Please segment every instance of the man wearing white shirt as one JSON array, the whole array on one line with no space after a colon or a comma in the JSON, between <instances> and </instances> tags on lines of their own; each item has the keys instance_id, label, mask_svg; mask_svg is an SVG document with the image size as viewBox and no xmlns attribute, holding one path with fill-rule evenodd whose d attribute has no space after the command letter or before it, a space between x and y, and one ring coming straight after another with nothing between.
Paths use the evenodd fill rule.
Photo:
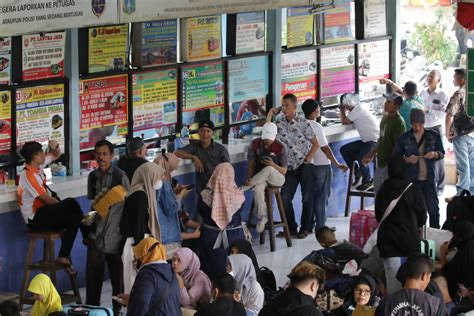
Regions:
<instances>
[{"instance_id":1,"label":"man wearing white shirt","mask_svg":"<svg viewBox=\"0 0 474 316\"><path fill-rule=\"evenodd\" d=\"M442 137L444 130L443 125L444 125L446 114L446 108L449 101L449 97L444 91L439 88L439 84L441 80L441 73L437 70L433 70L428 74L427 81L428 87L424 89L419 93L424 102L425 118L425 127L437 130ZM445 173L443 160L440 160L435 163L435 180L438 192L439 193L443 191L444 187L444 183Z\"/></svg>"},{"instance_id":2,"label":"man wearing white shirt","mask_svg":"<svg viewBox=\"0 0 474 316\"><path fill-rule=\"evenodd\" d=\"M356 185L362 177L362 184L356 188L359 190L366 190L371 186L373 181L371 177L369 168L362 163L362 159L376 147L380 132L378 123L374 115L367 109L361 106L358 96L353 94L345 94L341 96L340 112L341 124L354 124L354 126L360 135L361 139L347 144L341 147L340 152L350 169L356 160L358 163L358 169L356 172L354 185Z\"/></svg>"},{"instance_id":3,"label":"man wearing white shirt","mask_svg":"<svg viewBox=\"0 0 474 316\"><path fill-rule=\"evenodd\" d=\"M317 229L325 226L326 214L326 207L330 192L332 177L331 163L337 168L343 171L347 171L348 167L344 164L340 164L338 160L334 156L332 151L328 144L322 125L315 120L320 116L320 103L312 99L309 99L303 102L302 107L305 117L310 124L315 133L319 143L319 147L314 157L312 162L314 166L314 182L313 215L310 219L308 226L311 231L315 223Z\"/></svg>"}]
</instances>

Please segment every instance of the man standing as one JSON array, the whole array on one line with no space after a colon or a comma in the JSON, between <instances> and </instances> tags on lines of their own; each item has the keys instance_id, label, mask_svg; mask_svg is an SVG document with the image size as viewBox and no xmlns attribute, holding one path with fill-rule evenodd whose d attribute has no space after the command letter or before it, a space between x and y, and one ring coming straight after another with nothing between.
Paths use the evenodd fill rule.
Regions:
<instances>
[{"instance_id":1,"label":"man standing","mask_svg":"<svg viewBox=\"0 0 474 316\"><path fill-rule=\"evenodd\" d=\"M196 192L199 193L206 187L208 181L217 165L224 162L230 162L229 154L226 148L222 145L215 142L212 138L214 131L214 125L212 121L208 120L202 120L199 124L198 134L200 138L199 142L192 142L184 147L176 151L175 154L178 158L192 160L194 164L196 172Z\"/></svg>"},{"instance_id":2,"label":"man standing","mask_svg":"<svg viewBox=\"0 0 474 316\"><path fill-rule=\"evenodd\" d=\"M127 175L130 183L132 182L133 175L136 169L142 165L142 164L148 162L145 158L146 154L146 145L141 137L135 137L127 142L127 150L128 154L125 156L121 156L117 164L117 167L124 171Z\"/></svg>"},{"instance_id":3,"label":"man standing","mask_svg":"<svg viewBox=\"0 0 474 316\"><path fill-rule=\"evenodd\" d=\"M430 227L439 228L439 205L434 176L435 162L444 159L444 149L440 135L434 130L425 129L425 116L423 110L419 109L412 109L410 115L411 129L400 136L395 147L395 154L402 156L408 165L407 174L411 181L418 185L423 193L429 215Z\"/></svg>"},{"instance_id":4,"label":"man standing","mask_svg":"<svg viewBox=\"0 0 474 316\"><path fill-rule=\"evenodd\" d=\"M452 96L446 110L446 133L448 141L452 142L454 146L454 151L456 159L456 167L459 173L458 183L456 185L458 195L464 190L470 191L471 194L474 194L474 126L471 119L466 128L462 128L461 121L469 122L466 111L466 73L464 69L456 69L454 76L454 84L459 88Z\"/></svg>"},{"instance_id":5,"label":"man standing","mask_svg":"<svg viewBox=\"0 0 474 316\"><path fill-rule=\"evenodd\" d=\"M405 131L405 123L399 112L399 110L403 102L403 98L397 93L393 93L384 96L386 99L384 106L386 114L385 114L380 123L380 136L378 140L377 145L363 160L363 164L368 165L377 154L378 156L378 165L375 171L374 178L374 191L376 193L388 176L387 164L393 154L394 149L397 138Z\"/></svg>"},{"instance_id":6,"label":"man standing","mask_svg":"<svg viewBox=\"0 0 474 316\"><path fill-rule=\"evenodd\" d=\"M112 295L117 295L123 292L123 267L120 253L115 253L111 254L102 252L98 248L93 240L89 239L87 243L86 286L86 304L96 306L100 306L100 302L103 280L104 282L104 265L107 263L109 273L112 286ZM117 185L121 185L128 191L130 187L127 175L121 170L112 166L114 146L108 140L101 140L95 144L95 155L99 168L91 172L88 177L88 199L92 200L96 199L99 195ZM120 312L121 306L119 303L113 301L114 312Z\"/></svg>"},{"instance_id":7,"label":"man standing","mask_svg":"<svg viewBox=\"0 0 474 316\"><path fill-rule=\"evenodd\" d=\"M362 163L363 158L376 147L380 132L378 123L374 115L367 109L362 106L357 95L351 94L343 94L340 100L340 113L341 123L345 125L352 123L359 134L361 139L347 144L340 148L340 152L350 169L356 160L358 163L358 168L355 173L355 180L353 186L357 185L356 190L366 190L373 185L373 180L370 174L370 169ZM361 185L357 184L362 179Z\"/></svg>"},{"instance_id":8,"label":"man standing","mask_svg":"<svg viewBox=\"0 0 474 316\"><path fill-rule=\"evenodd\" d=\"M297 99L295 95L291 94L286 94L282 100L282 109L283 115L276 117L275 122L278 128L278 140L286 146L288 159L288 170L285 176L285 183L281 191L283 201L287 217L290 234L299 238L307 238L309 228L308 225L312 216L313 192L312 160L319 146L316 136L309 122L303 117L297 115ZM292 201L299 183L301 186L302 202L303 206L302 211L300 232L297 234L297 225ZM271 122L273 115L277 114L280 109L276 108L272 108L267 115L267 122Z\"/></svg>"},{"instance_id":9,"label":"man standing","mask_svg":"<svg viewBox=\"0 0 474 316\"><path fill-rule=\"evenodd\" d=\"M265 190L267 186L274 186L279 187L283 186L288 163L286 149L285 145L276 139L277 131L277 127L274 123L268 122L262 126L262 137L254 140L250 145L248 151L248 173L246 185L252 186L255 206L258 212L258 223L256 229L258 233L263 232L265 225L268 220L267 212L267 208L265 200Z\"/></svg>"}]
</instances>

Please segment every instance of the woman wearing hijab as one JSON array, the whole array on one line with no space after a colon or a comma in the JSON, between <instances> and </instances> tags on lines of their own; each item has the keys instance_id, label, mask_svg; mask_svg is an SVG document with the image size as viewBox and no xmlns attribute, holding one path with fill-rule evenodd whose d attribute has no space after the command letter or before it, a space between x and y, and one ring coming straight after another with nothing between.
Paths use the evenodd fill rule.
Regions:
<instances>
[{"instance_id":1,"label":"woman wearing hijab","mask_svg":"<svg viewBox=\"0 0 474 316\"><path fill-rule=\"evenodd\" d=\"M261 275L260 268L255 254L253 250L252 245L248 240L244 239L239 239L232 243L230 247L230 255L239 254L244 254L248 256L252 261L253 265L255 269L256 275L257 280L262 287L263 287L263 281Z\"/></svg>"},{"instance_id":2,"label":"woman wearing hijab","mask_svg":"<svg viewBox=\"0 0 474 316\"><path fill-rule=\"evenodd\" d=\"M35 300L31 313L32 316L47 316L51 313L58 312L62 311L61 299L56 289L52 283L49 277L45 274L42 273L37 275L32 279L28 288L28 291L32 293Z\"/></svg>"},{"instance_id":3,"label":"woman wearing hijab","mask_svg":"<svg viewBox=\"0 0 474 316\"><path fill-rule=\"evenodd\" d=\"M133 247L133 251L137 269L139 270L128 301L128 308L127 315L134 316L155 316L153 315L181 316L181 311L179 303L180 294L178 282L175 273L170 265L166 261L166 251L164 246L157 240L151 237L147 237L140 242L137 246Z\"/></svg>"},{"instance_id":4,"label":"woman wearing hijab","mask_svg":"<svg viewBox=\"0 0 474 316\"><path fill-rule=\"evenodd\" d=\"M341 307L341 313L336 315L368 316L372 316L374 315L380 299L378 295L377 283L371 276L367 275L361 275L355 279L354 285L349 298L344 303L343 307Z\"/></svg>"},{"instance_id":5,"label":"woman wearing hijab","mask_svg":"<svg viewBox=\"0 0 474 316\"><path fill-rule=\"evenodd\" d=\"M120 230L125 242L122 255L124 275L124 289L126 293L129 293L133 284L136 275L136 271L132 265L133 257L132 250L132 246L137 244L146 237L150 236L154 236L159 240L161 236L160 226L157 217L157 203L155 191L161 187L162 183L162 177L164 173L164 169L153 163L149 162L143 164L136 170L132 179L131 188L129 193L125 201Z\"/></svg>"},{"instance_id":6,"label":"woman wearing hijab","mask_svg":"<svg viewBox=\"0 0 474 316\"><path fill-rule=\"evenodd\" d=\"M211 298L211 282L206 274L200 270L200 261L196 254L190 248L181 248L174 254L172 262L173 268L177 275L178 282L180 287L180 305L186 308L195 308L199 305L209 303Z\"/></svg>"},{"instance_id":7,"label":"woman wearing hijab","mask_svg":"<svg viewBox=\"0 0 474 316\"><path fill-rule=\"evenodd\" d=\"M226 267L227 273L233 274L236 282L236 288L240 295L242 304L244 305L248 315L258 315L259 311L263 308L264 300L264 292L260 285L256 279L255 270L251 260L247 255L241 254L228 256L227 266Z\"/></svg>"},{"instance_id":8,"label":"woman wearing hijab","mask_svg":"<svg viewBox=\"0 0 474 316\"><path fill-rule=\"evenodd\" d=\"M235 178L234 169L230 163L221 163L215 169L205 188L201 193L198 202L198 209L203 219L203 223L199 243L199 255L201 260L202 270L213 280L225 273L226 259L229 253L228 246L236 240L245 238L241 222L240 211L241 206L245 200L244 193L236 186L234 178Z\"/></svg>"},{"instance_id":9,"label":"woman wearing hijab","mask_svg":"<svg viewBox=\"0 0 474 316\"><path fill-rule=\"evenodd\" d=\"M161 240L167 251L167 255L170 259L176 251L181 247L181 232L179 218L179 214L181 207L181 200L188 195L189 190L179 187L179 191L174 190L172 182L172 173L178 168L179 162L179 158L175 155L171 153L165 153L159 155L154 162L159 166L164 169L164 173L162 177L163 185L160 189L156 191L157 208L157 212L161 230Z\"/></svg>"}]
</instances>

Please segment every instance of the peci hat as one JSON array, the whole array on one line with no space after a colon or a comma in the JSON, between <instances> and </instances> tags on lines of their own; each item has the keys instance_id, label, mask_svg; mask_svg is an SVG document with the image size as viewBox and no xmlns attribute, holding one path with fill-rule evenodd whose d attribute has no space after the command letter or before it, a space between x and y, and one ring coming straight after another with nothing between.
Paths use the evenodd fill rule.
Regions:
<instances>
[{"instance_id":1,"label":"peci hat","mask_svg":"<svg viewBox=\"0 0 474 316\"><path fill-rule=\"evenodd\" d=\"M264 139L271 140L275 140L277 133L277 128L276 124L269 122L268 122L264 124L262 128L262 134L261 139L266 140Z\"/></svg>"},{"instance_id":2,"label":"peci hat","mask_svg":"<svg viewBox=\"0 0 474 316\"><path fill-rule=\"evenodd\" d=\"M214 123L210 120L204 119L205 120L201 120L199 123L198 129L200 129L204 127L213 130L215 129Z\"/></svg>"},{"instance_id":3,"label":"peci hat","mask_svg":"<svg viewBox=\"0 0 474 316\"><path fill-rule=\"evenodd\" d=\"M127 143L127 150L129 154L132 153L134 153L141 149L145 144L142 138L140 137L134 137L128 142Z\"/></svg>"}]
</instances>

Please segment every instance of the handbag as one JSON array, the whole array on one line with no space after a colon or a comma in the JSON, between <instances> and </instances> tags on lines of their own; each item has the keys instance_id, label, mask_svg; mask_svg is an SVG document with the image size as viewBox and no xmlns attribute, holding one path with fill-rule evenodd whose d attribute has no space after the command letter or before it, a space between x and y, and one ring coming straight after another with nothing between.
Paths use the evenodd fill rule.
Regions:
<instances>
[{"instance_id":1,"label":"handbag","mask_svg":"<svg viewBox=\"0 0 474 316\"><path fill-rule=\"evenodd\" d=\"M474 118L469 117L466 113L466 105L463 99L462 99L460 104L464 104L464 111L458 115L455 115L454 119L453 120L453 125L457 136L460 136L468 134L474 131Z\"/></svg>"}]
</instances>

